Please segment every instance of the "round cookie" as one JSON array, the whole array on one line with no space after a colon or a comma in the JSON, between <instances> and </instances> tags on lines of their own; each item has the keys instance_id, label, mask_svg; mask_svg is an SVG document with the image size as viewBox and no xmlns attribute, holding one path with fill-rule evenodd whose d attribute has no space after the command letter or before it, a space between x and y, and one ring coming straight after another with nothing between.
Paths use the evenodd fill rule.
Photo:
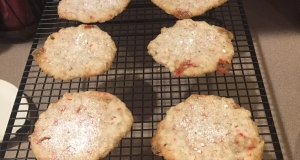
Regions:
<instances>
[{"instance_id":1,"label":"round cookie","mask_svg":"<svg viewBox=\"0 0 300 160\"><path fill-rule=\"evenodd\" d=\"M38 120L35 124L34 132L29 137L32 150L38 160L65 160L69 159L76 160L80 160L84 159L89 160L97 160L106 156L111 150L117 146L119 141L129 132L133 124L133 117L131 113L122 101L115 96L106 92L86 91L87 92L69 93L64 94L62 98L56 102L50 104L47 110L40 115Z\"/></svg>"},{"instance_id":2,"label":"round cookie","mask_svg":"<svg viewBox=\"0 0 300 160\"><path fill-rule=\"evenodd\" d=\"M58 6L58 13L59 17L64 19L82 21L80 22L87 23L104 22L109 20L121 13L127 6L129 4L130 0L61 0Z\"/></svg>"},{"instance_id":3,"label":"round cookie","mask_svg":"<svg viewBox=\"0 0 300 160\"><path fill-rule=\"evenodd\" d=\"M153 3L165 11L166 13L171 14L180 19L185 19L204 14L207 11L211 9L219 6L228 1L226 0L179 0L175 0L177 1L171 0L151 0Z\"/></svg>"},{"instance_id":4,"label":"round cookie","mask_svg":"<svg viewBox=\"0 0 300 160\"><path fill-rule=\"evenodd\" d=\"M153 57L155 61L165 66L178 77L179 75L192 76L200 76L204 74L216 71L223 73L228 72L228 68L230 68L231 60L234 54L234 48L231 42L233 38L232 33L221 27L210 25L203 21L194 21L190 19L186 19L184 20L178 20L174 26L169 28L162 28L161 33L153 40L148 44L148 53Z\"/></svg>"},{"instance_id":5,"label":"round cookie","mask_svg":"<svg viewBox=\"0 0 300 160\"><path fill-rule=\"evenodd\" d=\"M166 117L158 124L156 133L152 139L152 149L154 153L164 157L167 160L207 160L211 159L234 160L261 160L264 147L264 141L259 136L257 127L251 119L251 113L235 103L233 99L209 95L192 95L183 102L170 108L167 112Z\"/></svg>"},{"instance_id":6,"label":"round cookie","mask_svg":"<svg viewBox=\"0 0 300 160\"><path fill-rule=\"evenodd\" d=\"M39 65L43 72L57 79L66 80L70 80L76 78L86 78L102 74L109 70L116 53L116 47L114 42L108 34L95 25L87 25L83 24L76 27L70 27L61 29L57 32L50 35L45 42L43 47L37 49L33 51L32 55L34 59Z\"/></svg>"}]
</instances>

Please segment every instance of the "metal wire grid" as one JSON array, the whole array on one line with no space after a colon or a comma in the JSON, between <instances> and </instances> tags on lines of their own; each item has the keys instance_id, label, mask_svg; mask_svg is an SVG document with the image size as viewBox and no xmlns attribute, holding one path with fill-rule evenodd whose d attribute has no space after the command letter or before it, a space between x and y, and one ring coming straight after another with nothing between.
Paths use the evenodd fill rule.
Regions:
<instances>
[{"instance_id":1,"label":"metal wire grid","mask_svg":"<svg viewBox=\"0 0 300 160\"><path fill-rule=\"evenodd\" d=\"M212 94L227 97L234 98L237 103L251 111L253 119L258 126L260 135L265 141L264 159L273 160L283 159L271 112L262 79L250 33L247 23L241 0L231 0L219 7L208 12L205 15L193 18L197 20L204 20L211 24L221 26L232 32L234 36L233 42L235 53L232 63L232 71L226 74L211 73L201 77L183 77L177 78L166 69L155 62L147 53L147 44L159 34L161 28L174 25L176 19L155 6L148 0L132 0L126 10L112 20L98 25L101 29L108 32L112 37L116 44L118 51L111 68L105 75L84 79L74 79L69 82L59 81L42 73L36 62L34 62L33 57L29 55L19 89L0 152L0 157L6 159L36 159L31 151L27 137L31 132L39 114L46 110L49 103L57 101L64 93L91 90L106 91L119 97L133 113L135 122L131 131L120 143L118 148L114 149L105 159L113 160L122 159L138 160L143 159L156 160L162 158L152 154L150 142L155 132L157 123L163 119L166 110L184 100L192 94ZM63 20L58 18L57 11L57 2L47 1L37 33L33 41L31 51L43 44L48 35L65 27L79 25L79 22ZM18 118L28 120L23 129L16 134L11 133L13 127L18 127L14 123L17 112L28 112L27 117ZM18 105L29 105L29 110L18 110ZM28 98L28 104L19 104L22 97ZM25 132L29 129L29 133Z\"/></svg>"}]
</instances>

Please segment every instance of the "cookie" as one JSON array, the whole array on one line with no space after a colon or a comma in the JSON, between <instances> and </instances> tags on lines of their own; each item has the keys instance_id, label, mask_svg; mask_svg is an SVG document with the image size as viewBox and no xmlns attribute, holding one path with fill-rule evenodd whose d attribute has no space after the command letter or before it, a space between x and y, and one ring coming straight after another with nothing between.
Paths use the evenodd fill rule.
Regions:
<instances>
[{"instance_id":1,"label":"cookie","mask_svg":"<svg viewBox=\"0 0 300 160\"><path fill-rule=\"evenodd\" d=\"M210 160L214 159L231 160L261 160L264 146L264 141L259 137L257 125L251 120L251 113L235 103L233 99L209 95L192 95L183 102L169 109L164 119L158 124L156 133L152 139L152 149L155 154L162 156L167 160Z\"/></svg>"},{"instance_id":2,"label":"cookie","mask_svg":"<svg viewBox=\"0 0 300 160\"><path fill-rule=\"evenodd\" d=\"M203 21L194 21L190 19L183 20L178 20L174 26L169 28L162 28L160 34L148 44L148 53L153 57L155 61L163 65L177 76L185 75L186 76L199 76L216 71L223 73L227 72L231 65L231 61L234 54L234 48L231 42L233 38L232 33L221 27L210 25Z\"/></svg>"},{"instance_id":3,"label":"cookie","mask_svg":"<svg viewBox=\"0 0 300 160\"><path fill-rule=\"evenodd\" d=\"M33 51L32 55L42 70L42 71L56 79L66 80L70 80L76 78L86 78L94 76L103 74L104 72L108 71L111 66L117 50L114 42L110 36L105 32L95 25L87 25L83 24L76 27L72 27L60 29L59 31L52 34L48 37L44 44L44 46Z\"/></svg>"},{"instance_id":4,"label":"cookie","mask_svg":"<svg viewBox=\"0 0 300 160\"><path fill-rule=\"evenodd\" d=\"M152 2L167 13L173 15L178 18L181 19L187 19L196 16L204 14L207 11L211 9L219 6L228 1L226 0L211 0L207 1L201 0L175 0L177 1L169 0L151 0Z\"/></svg>"},{"instance_id":5,"label":"cookie","mask_svg":"<svg viewBox=\"0 0 300 160\"><path fill-rule=\"evenodd\" d=\"M61 0L58 6L58 13L59 17L64 19L80 21L84 23L88 23L103 22L110 20L114 17L121 13L127 6L129 4L130 0L106 0L108 1L100 0Z\"/></svg>"},{"instance_id":6,"label":"cookie","mask_svg":"<svg viewBox=\"0 0 300 160\"><path fill-rule=\"evenodd\" d=\"M34 132L28 137L31 144L31 148L37 159L42 160L67 160L65 159L80 160L84 159L89 160L94 160L105 157L111 150L117 146L119 141L129 132L133 124L133 117L131 113L122 101L115 96L106 92L86 91L87 92L69 93L64 94L62 98L56 102L50 104L47 110L40 115L38 120L35 124Z\"/></svg>"}]
</instances>

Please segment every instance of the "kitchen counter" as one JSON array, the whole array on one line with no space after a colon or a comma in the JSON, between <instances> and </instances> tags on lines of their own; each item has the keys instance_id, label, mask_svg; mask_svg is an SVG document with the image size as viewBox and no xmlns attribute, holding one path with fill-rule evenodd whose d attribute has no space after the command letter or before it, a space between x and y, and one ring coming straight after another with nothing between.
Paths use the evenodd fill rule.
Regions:
<instances>
[{"instance_id":1,"label":"kitchen counter","mask_svg":"<svg viewBox=\"0 0 300 160\"><path fill-rule=\"evenodd\" d=\"M284 157L288 160L292 159L296 160L300 160L300 97L300 62L300 12L297 8L296 2L292 0L283 1L281 0L244 0L243 2L250 29L258 58L263 78L276 127ZM5 40L0 40L0 78L18 86L20 82L27 59L31 47L32 39L28 41L16 44Z\"/></svg>"}]
</instances>

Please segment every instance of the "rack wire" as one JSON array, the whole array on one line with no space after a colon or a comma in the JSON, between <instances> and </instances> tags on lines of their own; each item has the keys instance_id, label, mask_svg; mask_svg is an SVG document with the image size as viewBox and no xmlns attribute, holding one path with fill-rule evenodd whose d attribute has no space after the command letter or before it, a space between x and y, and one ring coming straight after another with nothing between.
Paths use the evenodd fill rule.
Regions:
<instances>
[{"instance_id":1,"label":"rack wire","mask_svg":"<svg viewBox=\"0 0 300 160\"><path fill-rule=\"evenodd\" d=\"M156 126L165 116L166 110L184 100L192 94L210 94L233 98L240 105L251 111L253 119L258 126L260 135L265 141L263 160L281 160L283 157L274 124L265 89L247 21L241 0L230 0L221 6L211 10L201 16L192 19L197 20L202 20L214 25L221 26L232 32L234 36L233 42L235 53L232 63L232 71L226 74L210 73L200 77L176 77L165 68L154 62L151 56L147 54L147 44L159 34L162 27L173 26L177 19L167 14L148 0L132 0L126 10L112 20L104 23L96 24L103 30L109 33L115 42L118 50L111 69L103 75L85 79L75 79L68 82L56 80L42 73L33 57L29 55L14 105L0 151L0 158L7 159L34 159L27 136L32 132L33 126L39 114L46 110L49 104L58 100L64 93L91 90L104 91L114 94L122 100L133 113L135 121L131 131L105 159L114 160L120 159L141 160L154 160L163 159L151 153L151 139L155 132ZM61 28L80 25L80 22L59 19L57 13L57 2L47 1L37 32L32 45L31 52L36 48L42 45L49 34L57 31ZM17 127L14 122L21 119L27 120L23 128L16 133L11 133L13 127ZM17 112L27 112L27 117L16 118ZM19 105L29 105L29 110L18 110ZM24 97L28 99L28 104L21 104L20 100Z\"/></svg>"}]
</instances>

